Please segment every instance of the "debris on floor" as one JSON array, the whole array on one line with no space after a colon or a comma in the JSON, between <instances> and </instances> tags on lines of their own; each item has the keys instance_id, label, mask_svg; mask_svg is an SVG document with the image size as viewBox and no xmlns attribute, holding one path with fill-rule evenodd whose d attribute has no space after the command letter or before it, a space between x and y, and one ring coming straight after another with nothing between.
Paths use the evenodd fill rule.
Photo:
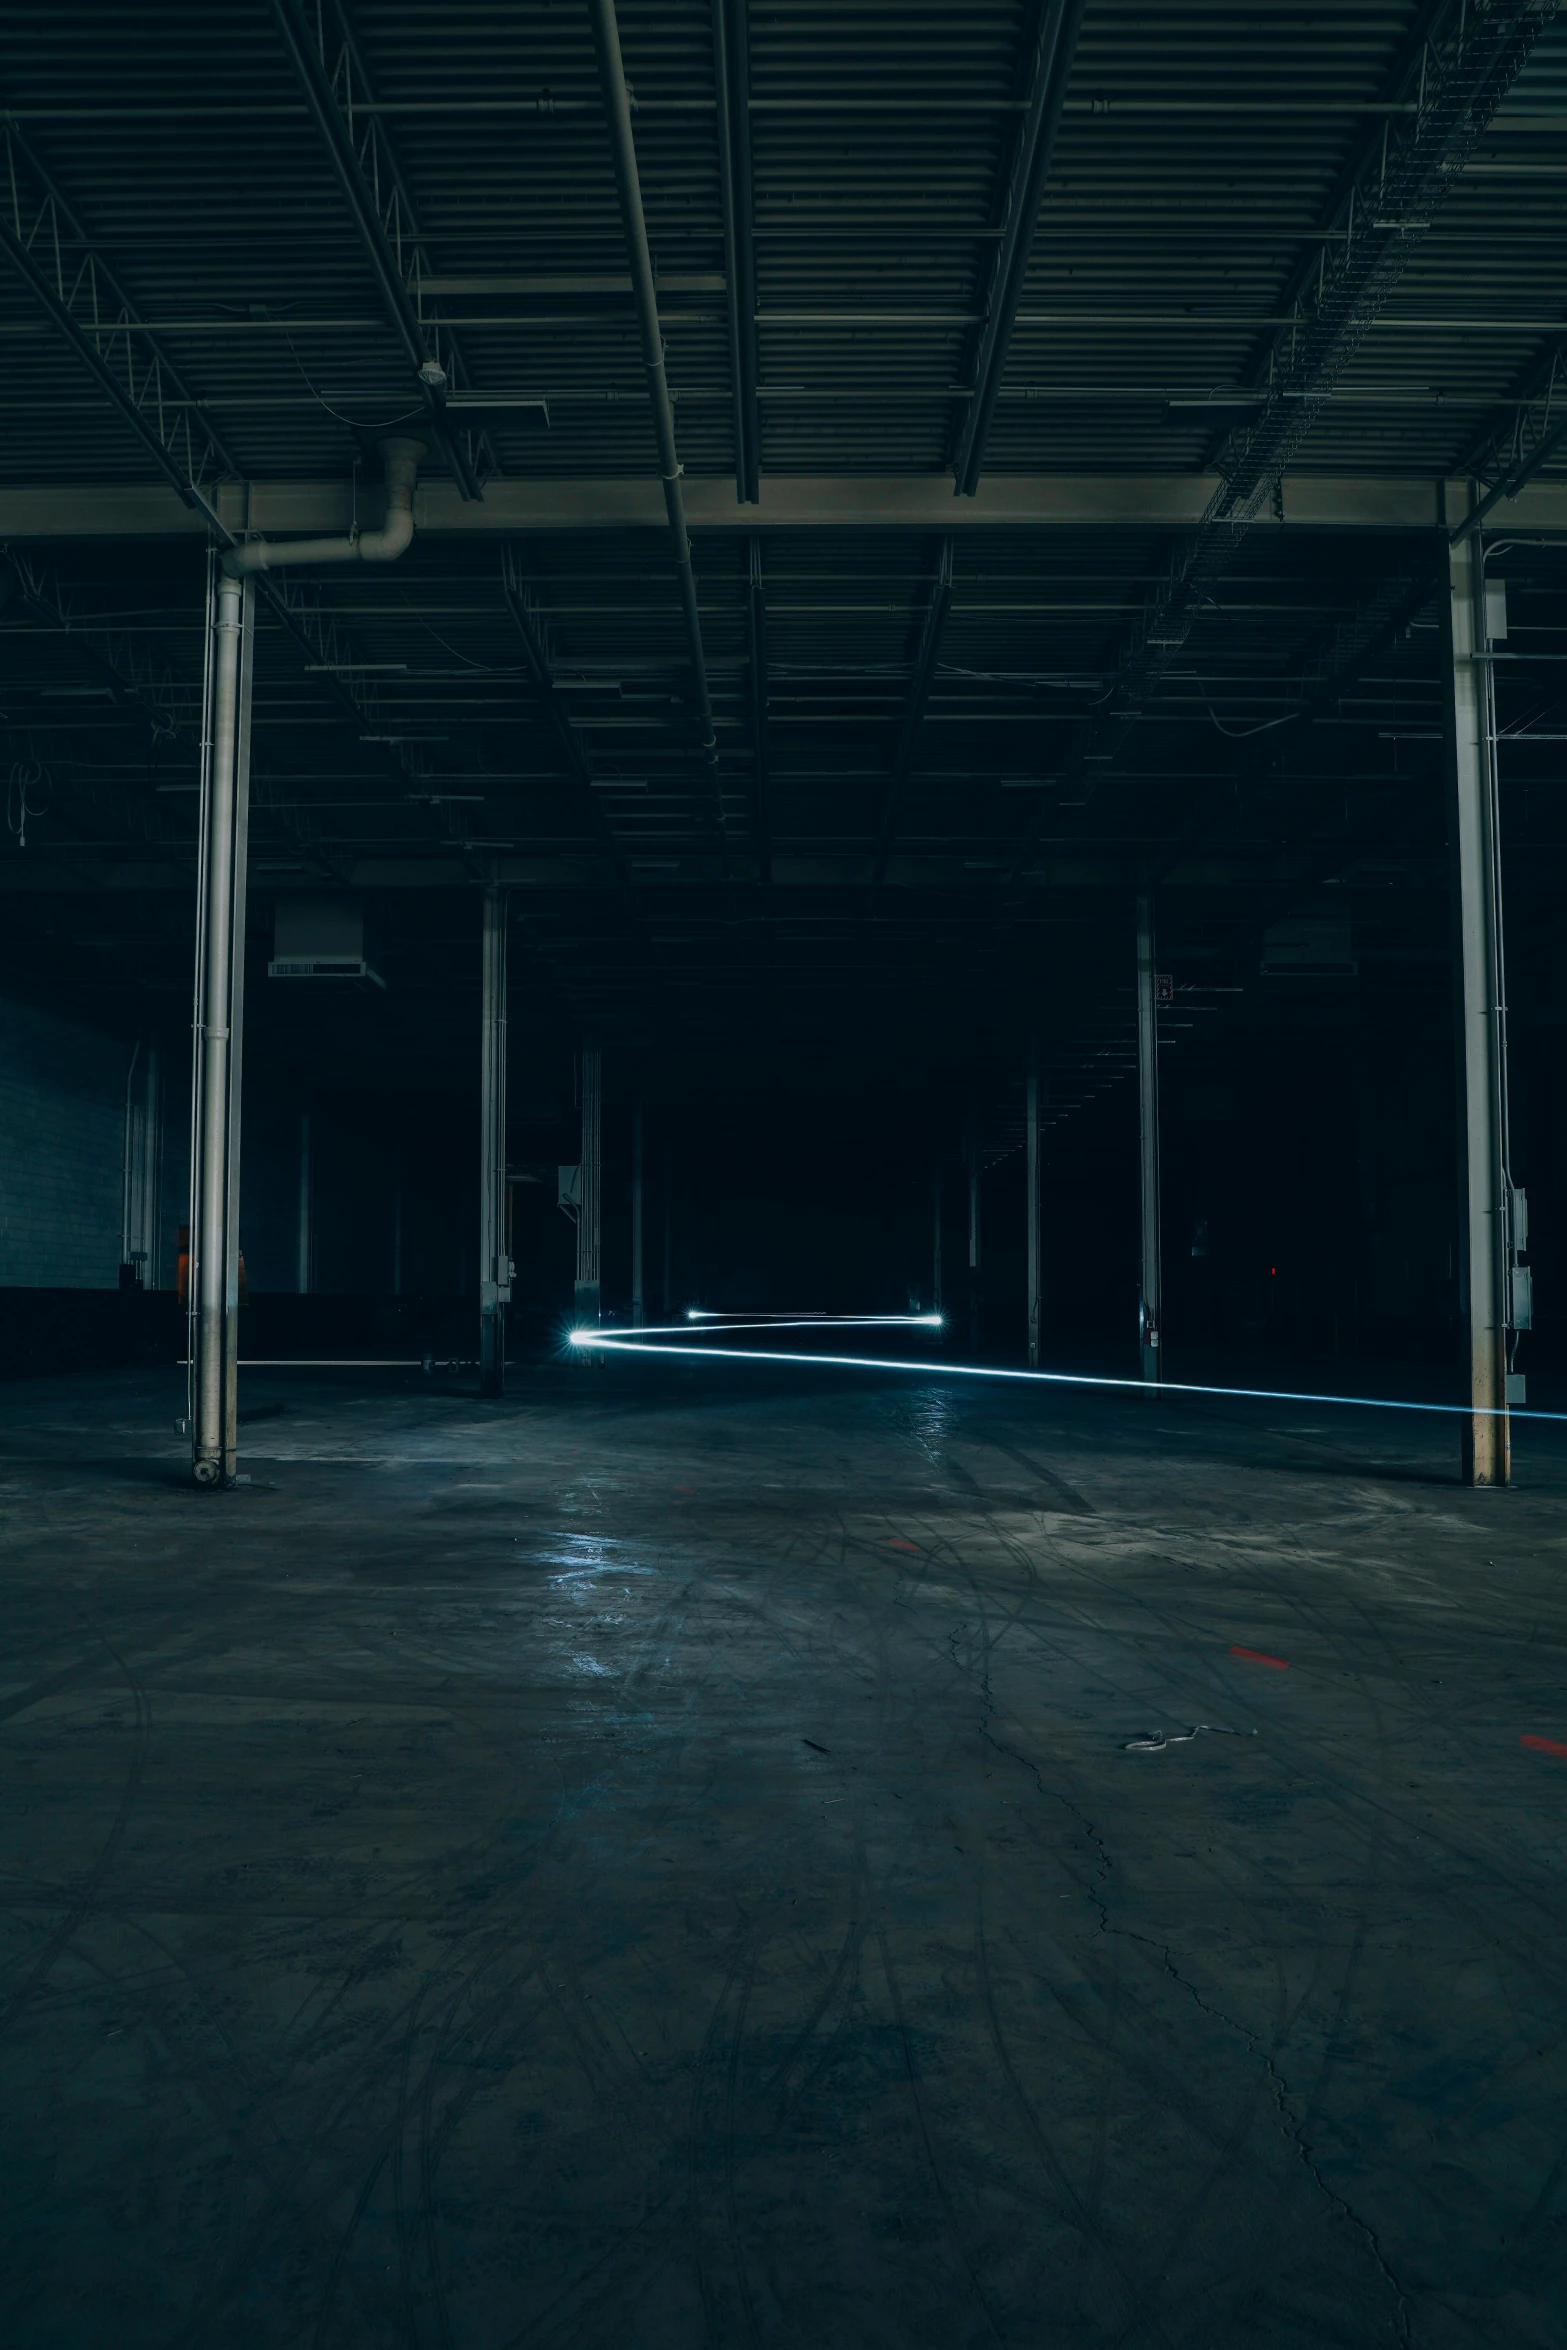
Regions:
<instances>
[{"instance_id":1,"label":"debris on floor","mask_svg":"<svg viewBox=\"0 0 1567 2350\"><path fill-rule=\"evenodd\" d=\"M1204 1732L1226 1735L1257 1737L1257 1729L1237 1730L1230 1726L1199 1723L1182 1733L1153 1733L1124 1743L1122 1752L1159 1752L1171 1745L1189 1742Z\"/></svg>"}]
</instances>

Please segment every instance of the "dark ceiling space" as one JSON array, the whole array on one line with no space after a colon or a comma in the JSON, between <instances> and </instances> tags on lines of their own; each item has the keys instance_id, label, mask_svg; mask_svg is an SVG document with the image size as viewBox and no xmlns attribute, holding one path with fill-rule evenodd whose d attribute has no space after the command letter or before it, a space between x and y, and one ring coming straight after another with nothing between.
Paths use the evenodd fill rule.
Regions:
<instances>
[{"instance_id":1,"label":"dark ceiling space","mask_svg":"<svg viewBox=\"0 0 1567 2350\"><path fill-rule=\"evenodd\" d=\"M399 564L284 573L283 605L259 599L250 881L251 962L263 973L277 894L348 891L366 900L386 993L251 988L255 1048L378 1090L467 1091L480 882L506 882L530 1031L566 1046L591 1035L666 1093L981 1089L1000 1152L1025 1036L1037 1032L1055 1125L1126 1055L1131 894L1158 891L1161 953L1197 1015L1189 1052L1257 1050L1290 983L1265 969L1277 924L1347 922L1359 985L1441 988L1447 930L1439 609L1448 482L1526 474L1538 504L1567 476L1551 435L1562 336L1560 111L1567 39L1552 10L1512 12L1489 52L1453 5L1213 6L977 0L963 9L626 2L619 26L691 536L717 777L705 761L587 9L249 1L233 9L15 11L0 92L10 159L0 674L13 821L0 853L8 984L177 1021L193 925L207 538L377 521L384 430L424 433L418 536ZM1548 667L1505 677L1503 783L1521 965L1562 883ZM1538 665L1567 624L1567 557L1547 537L1490 553ZM1297 976L1291 1018L1341 1019L1339 1000Z\"/></svg>"}]
</instances>

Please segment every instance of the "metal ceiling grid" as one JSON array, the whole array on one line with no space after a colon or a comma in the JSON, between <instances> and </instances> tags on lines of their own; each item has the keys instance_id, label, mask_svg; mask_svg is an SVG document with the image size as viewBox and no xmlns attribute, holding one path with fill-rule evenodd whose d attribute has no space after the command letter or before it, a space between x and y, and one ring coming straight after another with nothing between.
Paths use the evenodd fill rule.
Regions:
<instances>
[{"instance_id":1,"label":"metal ceiling grid","mask_svg":"<svg viewBox=\"0 0 1567 2350\"><path fill-rule=\"evenodd\" d=\"M1068 756L1184 541L1152 524L1091 530L939 529L696 530L696 568L724 791L725 854L706 837L679 606L663 536L629 530L421 540L395 573L327 577L311 590L353 656L334 676L268 619L258 648L256 869L467 883L510 859L577 997L632 1025L646 1018L617 889L628 877L682 983L718 991L700 1017L723 1029L726 989L858 983L968 1004L1073 891L1113 890L1169 855L1189 896L1309 875L1348 837L1420 830L1431 801L1431 639L1395 645L1305 727L1292 718L1339 631L1403 560L1397 542L1289 534L1248 547L1214 587L1120 748L1111 788L1074 807ZM1381 0L1319 6L1089 0L984 458L987 473L1191 474L1213 460L1302 270L1333 250L1336 191L1365 140L1403 121L1399 62L1444 8ZM225 12L70 5L12 11L3 99L250 481L343 480L356 460L373 511L375 430L419 412L411 369L265 0ZM961 435L1044 11L1042 0L724 2L746 30L762 472L942 475ZM653 442L585 8L362 0L352 15L383 137L416 201L422 233L407 292L422 318L460 336L469 377L460 414L508 476L650 480ZM1566 324L1559 275L1567 35L1546 33L1293 459L1296 473L1440 474L1518 413ZM55 798L31 845L99 875L106 859L189 859L187 756L92 670L116 617L195 690L200 555L104 546L50 552L103 624L70 640L15 605L0 623L0 697L20 753L50 766ZM688 476L734 477L740 449L712 0L626 0L619 13L681 453ZM9 397L8 480L118 483L152 478L151 459L17 281L0 315ZM1032 899L996 894L1030 820ZM530 665L525 626L545 649L550 685ZM888 888L867 887L879 831ZM325 0L324 66L342 28ZM927 641L945 561L951 592Z\"/></svg>"}]
</instances>

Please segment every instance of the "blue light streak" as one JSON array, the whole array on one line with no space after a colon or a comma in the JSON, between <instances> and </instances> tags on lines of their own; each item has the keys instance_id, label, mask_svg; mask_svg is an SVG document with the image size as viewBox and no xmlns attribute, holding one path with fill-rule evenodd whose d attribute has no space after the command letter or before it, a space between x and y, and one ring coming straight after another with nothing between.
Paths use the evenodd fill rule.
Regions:
<instances>
[{"instance_id":1,"label":"blue light streak","mask_svg":"<svg viewBox=\"0 0 1567 2350\"><path fill-rule=\"evenodd\" d=\"M741 1360L772 1364L855 1369L868 1368L914 1374L924 1378L949 1377L1066 1387L1123 1390L1156 1397L1175 1394L1477 1417L1499 1417L1553 1423L1567 1423L1567 1412L1322 1393L1163 1380L1155 1388L1139 1378L971 1365L936 1361L692 1344L683 1323L631 1335L586 1328L577 1328L568 1335L571 1345L642 1354ZM727 1324L725 1329L764 1328L770 1329L900 1325L940 1326L941 1316L783 1317ZM655 1343L662 1338L679 1338L680 1344Z\"/></svg>"}]
</instances>

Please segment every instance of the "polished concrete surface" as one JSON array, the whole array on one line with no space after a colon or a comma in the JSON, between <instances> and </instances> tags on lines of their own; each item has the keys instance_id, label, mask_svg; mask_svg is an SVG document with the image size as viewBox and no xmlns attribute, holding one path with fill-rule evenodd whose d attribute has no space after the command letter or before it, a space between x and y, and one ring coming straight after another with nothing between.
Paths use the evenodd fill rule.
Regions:
<instances>
[{"instance_id":1,"label":"polished concrete surface","mask_svg":"<svg viewBox=\"0 0 1567 2350\"><path fill-rule=\"evenodd\" d=\"M182 1489L172 1382L129 1374L5 1389L1 1440L0 2335L13 2350L737 2345L1552 2345L1567 2339L1566 1447L1552 1429L1523 1435L1513 1491L1460 1490L1450 1425L1292 1405L1165 1405L903 1378L624 1366L534 1374L496 1406L390 1374L250 1382L244 1486L212 1498Z\"/></svg>"}]
</instances>

